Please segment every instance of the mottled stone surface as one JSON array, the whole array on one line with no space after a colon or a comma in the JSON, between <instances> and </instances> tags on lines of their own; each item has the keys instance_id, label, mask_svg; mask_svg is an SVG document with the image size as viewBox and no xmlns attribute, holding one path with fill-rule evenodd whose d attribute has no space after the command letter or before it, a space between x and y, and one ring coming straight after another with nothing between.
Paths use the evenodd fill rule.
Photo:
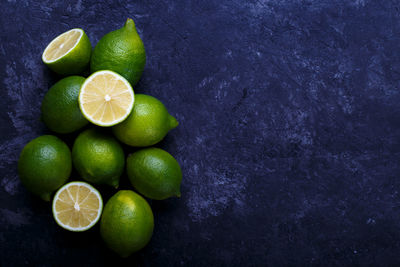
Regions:
<instances>
[{"instance_id":1,"label":"mottled stone surface","mask_svg":"<svg viewBox=\"0 0 400 267\"><path fill-rule=\"evenodd\" d=\"M0 110L0 266L72 266L101 266L114 263L148 266L290 266L400 265L400 229L400 2L390 0L316 0L124 1L90 0L64 1L3 0L0 4L1 13L0 20ZM180 124L159 146L170 152L180 163L184 174L181 199L151 202L155 215L155 231L151 243L142 251L125 260L120 259L103 245L97 227L87 232L76 234L62 230L53 220L50 205L30 195L20 184L16 170L19 152L30 139L49 132L40 120L40 102L47 89L59 79L41 63L41 54L48 42L60 33L74 27L83 27L94 45L103 34L122 26L127 16L134 19L147 51L148 59L144 74L134 91L152 95L162 100ZM115 192L111 189L100 188L105 200ZM121 188L130 188L124 175ZM71 145L74 135L62 137Z\"/></svg>"}]
</instances>

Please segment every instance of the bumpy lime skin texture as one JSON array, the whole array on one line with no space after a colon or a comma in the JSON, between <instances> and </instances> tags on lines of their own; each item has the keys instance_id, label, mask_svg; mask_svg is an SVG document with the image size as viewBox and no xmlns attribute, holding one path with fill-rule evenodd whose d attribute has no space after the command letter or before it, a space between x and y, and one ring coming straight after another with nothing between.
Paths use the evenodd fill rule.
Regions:
<instances>
[{"instance_id":1,"label":"bumpy lime skin texture","mask_svg":"<svg viewBox=\"0 0 400 267\"><path fill-rule=\"evenodd\" d=\"M135 94L135 103L132 111L128 118L113 127L113 133L120 141L128 145L138 147L144 147L154 145L163 139L170 130L178 126L177 120L169 114L165 106L157 99L151 96L142 94Z\"/></svg>"},{"instance_id":2,"label":"bumpy lime skin texture","mask_svg":"<svg viewBox=\"0 0 400 267\"><path fill-rule=\"evenodd\" d=\"M22 183L28 190L36 195L40 196L43 200L50 201L52 193L64 184L68 179L71 173L72 168L71 153L67 145L57 137L49 135L44 135L30 141L24 148L21 153L18 163L18 172Z\"/></svg>"},{"instance_id":3,"label":"bumpy lime skin texture","mask_svg":"<svg viewBox=\"0 0 400 267\"><path fill-rule=\"evenodd\" d=\"M104 208L100 223L100 232L103 239L109 248L117 253L122 257L127 257L131 254L145 247L150 240L154 229L154 219L152 211L146 200L136 193L129 190L121 190L111 197Z\"/></svg>"},{"instance_id":4,"label":"bumpy lime skin texture","mask_svg":"<svg viewBox=\"0 0 400 267\"><path fill-rule=\"evenodd\" d=\"M76 139L72 151L72 158L74 166L82 178L89 182L96 184L105 184L110 185L116 188L119 186L119 179L124 170L125 158L123 150L120 144L111 136L95 128L84 130Z\"/></svg>"},{"instance_id":5,"label":"bumpy lime skin texture","mask_svg":"<svg viewBox=\"0 0 400 267\"><path fill-rule=\"evenodd\" d=\"M54 62L50 63L45 63L50 69L59 74L64 76L81 74L88 66L90 62L92 47L89 38L84 31L83 34L77 46L66 55L58 60Z\"/></svg>"},{"instance_id":6,"label":"bumpy lime skin texture","mask_svg":"<svg viewBox=\"0 0 400 267\"><path fill-rule=\"evenodd\" d=\"M129 81L133 87L138 82L142 74L146 61L146 55L144 46L142 40L138 34L133 19L128 18L124 26L120 29L111 32L102 37L96 46L93 52L90 65L91 67L91 72L95 72L101 70L111 70L117 72Z\"/></svg>"},{"instance_id":7,"label":"bumpy lime skin texture","mask_svg":"<svg viewBox=\"0 0 400 267\"><path fill-rule=\"evenodd\" d=\"M81 112L79 106L78 99L80 88L86 78L79 76L71 76L63 79L58 82L51 87L44 97L41 108L43 121L49 129L55 132L64 134L76 131L88 124L88 122Z\"/></svg>"},{"instance_id":8,"label":"bumpy lime skin texture","mask_svg":"<svg viewBox=\"0 0 400 267\"><path fill-rule=\"evenodd\" d=\"M147 148L138 151L130 155L127 160L127 173L130 181L133 186L138 192L147 197L152 199L161 200L175 196L180 197L180 186L182 179L182 174L180 166L173 156L161 149L157 148Z\"/></svg>"}]
</instances>

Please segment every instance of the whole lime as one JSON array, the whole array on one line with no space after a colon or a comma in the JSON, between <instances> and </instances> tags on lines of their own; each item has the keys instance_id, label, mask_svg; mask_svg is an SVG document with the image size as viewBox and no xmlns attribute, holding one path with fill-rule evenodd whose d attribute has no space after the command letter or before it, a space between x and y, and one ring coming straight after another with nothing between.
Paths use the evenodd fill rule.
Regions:
<instances>
[{"instance_id":1,"label":"whole lime","mask_svg":"<svg viewBox=\"0 0 400 267\"><path fill-rule=\"evenodd\" d=\"M100 129L92 128L84 131L77 137L73 145L72 154L73 165L81 176L85 180L95 184L107 184L117 188L119 184L119 179L123 171L125 163L125 158L123 150L120 144L111 136L103 132Z\"/></svg>"},{"instance_id":2,"label":"whole lime","mask_svg":"<svg viewBox=\"0 0 400 267\"><path fill-rule=\"evenodd\" d=\"M169 114L165 106L157 99L151 96L142 94L135 94L135 103L132 111L128 118L113 127L113 134L122 142L131 146L141 147L150 146L155 144L162 140L169 131L177 126L178 124L177 120Z\"/></svg>"},{"instance_id":3,"label":"whole lime","mask_svg":"<svg viewBox=\"0 0 400 267\"><path fill-rule=\"evenodd\" d=\"M30 191L36 195L47 201L50 201L51 194L65 183L68 179L70 175L72 167L71 156L70 150L66 144L57 137L50 135L44 135L30 141L22 150L18 163L18 171L22 184Z\"/></svg>"},{"instance_id":4,"label":"whole lime","mask_svg":"<svg viewBox=\"0 0 400 267\"><path fill-rule=\"evenodd\" d=\"M146 200L135 192L128 190L121 190L109 199L103 211L100 223L100 232L103 239L109 248L117 253L122 257L127 257L131 254L143 248L150 240L153 232L154 224L154 219L152 211Z\"/></svg>"},{"instance_id":5,"label":"whole lime","mask_svg":"<svg viewBox=\"0 0 400 267\"><path fill-rule=\"evenodd\" d=\"M92 72L95 72L101 70L111 70L117 72L129 81L133 86L138 82L142 74L146 60L146 55L143 43L137 32L134 21L132 19L128 18L122 28L111 32L102 37L94 49L91 59L90 67Z\"/></svg>"},{"instance_id":6,"label":"whole lime","mask_svg":"<svg viewBox=\"0 0 400 267\"><path fill-rule=\"evenodd\" d=\"M127 172L130 182L138 192L147 197L152 199L161 200L174 196L180 197L180 186L182 178L181 168L175 158L167 152L158 148L147 148L135 152L128 157L127 162Z\"/></svg>"},{"instance_id":7,"label":"whole lime","mask_svg":"<svg viewBox=\"0 0 400 267\"><path fill-rule=\"evenodd\" d=\"M78 99L80 88L86 78L79 76L70 76L59 81L51 87L44 97L41 108L43 121L49 129L55 132L64 134L73 132L85 126L88 122L81 113L79 106Z\"/></svg>"}]
</instances>

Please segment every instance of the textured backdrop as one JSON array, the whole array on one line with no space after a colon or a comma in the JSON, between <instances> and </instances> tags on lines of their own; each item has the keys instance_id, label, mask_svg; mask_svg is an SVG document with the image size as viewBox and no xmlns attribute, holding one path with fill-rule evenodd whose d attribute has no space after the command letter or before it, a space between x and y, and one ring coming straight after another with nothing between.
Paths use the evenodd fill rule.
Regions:
<instances>
[{"instance_id":1,"label":"textured backdrop","mask_svg":"<svg viewBox=\"0 0 400 267\"><path fill-rule=\"evenodd\" d=\"M32 265L41 266L99 266L117 262L145 266L188 266L375 265L399 265L400 233L400 2L390 0L221 0L217 1L195 0L122 1L92 0L64 1L2 0L0 4L0 111L0 266ZM40 120L40 101L49 87L59 79L41 63L41 53L51 39L70 28L81 27L86 31L93 45L107 32L122 27L127 17L134 18L149 58L142 78L134 92L150 94L160 99L181 124L159 145L177 158L183 169L182 198L151 203L155 216L155 231L151 242L145 249L126 260L121 260L103 246L97 227L85 233L75 234L63 230L53 221L50 205L30 195L20 184L16 169L19 154L24 145L33 138L49 132ZM103 188L103 195L106 200L115 191ZM130 188L124 176L121 188ZM64 136L70 145L74 136Z\"/></svg>"}]
</instances>

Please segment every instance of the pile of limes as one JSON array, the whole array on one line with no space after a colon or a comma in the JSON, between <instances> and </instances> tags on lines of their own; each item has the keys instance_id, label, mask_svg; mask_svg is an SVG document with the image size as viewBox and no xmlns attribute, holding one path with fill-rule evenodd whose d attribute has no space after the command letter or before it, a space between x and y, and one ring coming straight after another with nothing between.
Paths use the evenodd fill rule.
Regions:
<instances>
[{"instance_id":1,"label":"pile of limes","mask_svg":"<svg viewBox=\"0 0 400 267\"><path fill-rule=\"evenodd\" d=\"M22 150L18 164L18 170L21 181L29 191L47 201L53 199L52 210L56 222L65 229L72 231L84 231L92 227L100 218L100 233L106 244L121 256L126 257L144 247L149 241L153 233L154 221L152 210L142 195L146 198L160 200L180 195L180 184L183 177L178 162L167 152L159 148L149 147L161 141L171 129L177 127L178 123L161 102L152 96L134 93L132 86L136 84L142 75L146 60L144 45L136 30L133 20L128 18L125 25L120 29L111 32L102 37L93 51L88 37L82 29L72 29L56 37L45 49L42 56L43 62L56 73L66 76L51 87L44 97L41 108L43 121L51 131L61 134L71 133L84 129L76 139L71 150L60 138L53 135L43 135L29 142ZM109 199L104 208L101 195L93 186L103 184L118 188L120 178L125 169L132 185L138 193L130 190L121 190ZM148 147L136 151L126 158L121 143L136 147ZM83 181L68 182L73 166ZM77 76L87 69L89 65L92 74L88 77ZM111 127L113 131L105 131L103 127Z\"/></svg>"}]
</instances>

